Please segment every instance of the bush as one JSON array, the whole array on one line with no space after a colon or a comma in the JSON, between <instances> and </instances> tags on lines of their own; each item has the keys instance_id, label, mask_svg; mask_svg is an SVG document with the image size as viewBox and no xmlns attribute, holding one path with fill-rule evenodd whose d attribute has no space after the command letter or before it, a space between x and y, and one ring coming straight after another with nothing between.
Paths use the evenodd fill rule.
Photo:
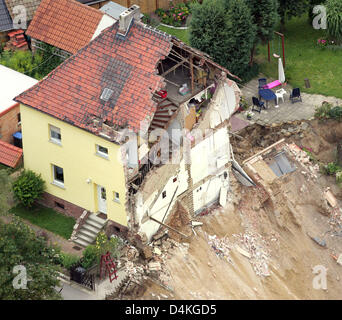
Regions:
<instances>
[{"instance_id":1,"label":"bush","mask_svg":"<svg viewBox=\"0 0 342 320\"><path fill-rule=\"evenodd\" d=\"M26 207L32 207L35 201L39 199L43 193L45 188L45 181L42 179L40 174L38 175L30 170L24 170L17 179L13 182L13 190L15 198L23 205Z\"/></svg>"},{"instance_id":2,"label":"bush","mask_svg":"<svg viewBox=\"0 0 342 320\"><path fill-rule=\"evenodd\" d=\"M69 270L73 265L79 262L80 258L77 256L63 252L59 254L59 259L58 259L59 264L63 266L65 268Z\"/></svg>"},{"instance_id":3,"label":"bush","mask_svg":"<svg viewBox=\"0 0 342 320\"><path fill-rule=\"evenodd\" d=\"M336 180L337 184L342 185L342 169L340 172L339 170L336 174Z\"/></svg>"},{"instance_id":4,"label":"bush","mask_svg":"<svg viewBox=\"0 0 342 320\"><path fill-rule=\"evenodd\" d=\"M327 31L330 36L339 42L341 42L342 40L342 4L341 0L327 0L326 2L327 18Z\"/></svg>"},{"instance_id":5,"label":"bush","mask_svg":"<svg viewBox=\"0 0 342 320\"><path fill-rule=\"evenodd\" d=\"M320 120L327 119L329 118L330 110L332 109L332 105L324 101L320 107L316 107L315 114L314 113L315 118L320 119Z\"/></svg>"},{"instance_id":6,"label":"bush","mask_svg":"<svg viewBox=\"0 0 342 320\"><path fill-rule=\"evenodd\" d=\"M171 1L170 5L170 9L168 10L158 9L154 12L160 17L162 23L164 24L171 25L176 27L180 27L186 20L190 14L190 5L187 5L183 3L178 3L180 4L174 5Z\"/></svg>"},{"instance_id":7,"label":"bush","mask_svg":"<svg viewBox=\"0 0 342 320\"><path fill-rule=\"evenodd\" d=\"M338 106L337 106L333 108L329 111L329 114L330 118L340 121L342 120L342 107Z\"/></svg>"},{"instance_id":8,"label":"bush","mask_svg":"<svg viewBox=\"0 0 342 320\"><path fill-rule=\"evenodd\" d=\"M99 259L98 251L94 245L90 245L88 246L87 246L83 253L81 264L83 268L88 269L97 263L98 263Z\"/></svg>"},{"instance_id":9,"label":"bush","mask_svg":"<svg viewBox=\"0 0 342 320\"><path fill-rule=\"evenodd\" d=\"M334 175L338 172L342 170L342 168L337 164L333 162L331 162L324 166L324 173L328 175Z\"/></svg>"},{"instance_id":10,"label":"bush","mask_svg":"<svg viewBox=\"0 0 342 320\"><path fill-rule=\"evenodd\" d=\"M96 247L95 245L99 257L104 254L105 254L109 251L111 255L114 259L119 257L119 246L121 245L121 241L120 239L116 237L111 237L109 240L107 236L104 232L100 232L102 233L99 233L96 239Z\"/></svg>"}]
</instances>

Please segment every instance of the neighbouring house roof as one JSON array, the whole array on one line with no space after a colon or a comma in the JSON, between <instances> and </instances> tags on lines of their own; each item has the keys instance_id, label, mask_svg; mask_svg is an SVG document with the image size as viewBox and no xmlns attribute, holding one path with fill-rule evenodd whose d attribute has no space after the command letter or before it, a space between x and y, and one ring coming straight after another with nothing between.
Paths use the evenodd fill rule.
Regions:
<instances>
[{"instance_id":1,"label":"neighbouring house roof","mask_svg":"<svg viewBox=\"0 0 342 320\"><path fill-rule=\"evenodd\" d=\"M99 25L104 14L100 11L91 7L89 7L73 0L42 0L40 5L37 10L33 20L30 25L26 33L33 38L42 41L71 53L75 54L80 49L90 42Z\"/></svg>"},{"instance_id":2,"label":"neighbouring house roof","mask_svg":"<svg viewBox=\"0 0 342 320\"><path fill-rule=\"evenodd\" d=\"M109 2L100 8L100 12L101 11L106 14L117 20L118 20L121 13L128 9L129 8L120 5L112 1ZM143 14L141 14L140 17L143 17Z\"/></svg>"},{"instance_id":3,"label":"neighbouring house roof","mask_svg":"<svg viewBox=\"0 0 342 320\"><path fill-rule=\"evenodd\" d=\"M12 19L9 13L4 0L0 0L0 32L8 31L13 29L13 26Z\"/></svg>"},{"instance_id":4,"label":"neighbouring house roof","mask_svg":"<svg viewBox=\"0 0 342 320\"><path fill-rule=\"evenodd\" d=\"M5 0L6 5L9 12L13 20L18 13L16 13L14 9L15 7L20 5L25 7L26 11L27 22L31 21L41 1L42 0Z\"/></svg>"},{"instance_id":5,"label":"neighbouring house roof","mask_svg":"<svg viewBox=\"0 0 342 320\"><path fill-rule=\"evenodd\" d=\"M157 74L157 65L160 60L165 58L170 52L172 45L171 37L164 33L146 26L140 22L134 21L131 25L129 33L124 37L118 35L118 22L108 28L73 56L68 59L32 88L19 95L15 100L29 106L95 134L99 134L98 129L94 128L92 120L95 117L114 126L127 127L137 132L139 130L141 121L146 120L151 121L158 104L152 100L152 94L157 90L162 89L165 85L163 78Z\"/></svg>"},{"instance_id":6,"label":"neighbouring house roof","mask_svg":"<svg viewBox=\"0 0 342 320\"><path fill-rule=\"evenodd\" d=\"M0 113L4 111L9 108L16 103L13 99L19 94L28 89L38 82L37 80L2 65L0 65Z\"/></svg>"},{"instance_id":7,"label":"neighbouring house roof","mask_svg":"<svg viewBox=\"0 0 342 320\"><path fill-rule=\"evenodd\" d=\"M21 158L23 153L22 149L14 146L5 142L0 140L0 163L4 164L10 167L15 168L18 164Z\"/></svg>"}]
</instances>

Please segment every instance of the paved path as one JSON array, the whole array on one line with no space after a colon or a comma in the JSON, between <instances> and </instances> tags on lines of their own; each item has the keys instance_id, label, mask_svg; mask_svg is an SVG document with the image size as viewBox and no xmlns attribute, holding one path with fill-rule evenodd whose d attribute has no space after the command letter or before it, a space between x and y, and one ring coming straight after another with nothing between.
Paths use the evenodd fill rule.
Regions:
<instances>
[{"instance_id":1,"label":"paved path","mask_svg":"<svg viewBox=\"0 0 342 320\"><path fill-rule=\"evenodd\" d=\"M285 102L283 103L281 99L279 99L279 107L275 109L275 103L272 101L269 102L269 106L267 110L262 109L261 113L253 112L251 123L257 123L261 125L270 125L273 123L279 123L298 120L308 120L314 117L315 109L317 106L321 106L322 102L326 101L334 105L342 105L342 100L335 97L328 97L321 95L301 93L302 98L302 102L297 102L292 104L289 98L292 87L287 85L283 88L288 92L284 97ZM258 96L258 79L254 79L241 88L242 96L246 99L250 106L252 106L252 96ZM245 112L236 115L236 117L247 121ZM273 89L274 92L281 87L277 87ZM272 79L268 79L268 83L274 80ZM259 77L263 77L261 74Z\"/></svg>"}]
</instances>

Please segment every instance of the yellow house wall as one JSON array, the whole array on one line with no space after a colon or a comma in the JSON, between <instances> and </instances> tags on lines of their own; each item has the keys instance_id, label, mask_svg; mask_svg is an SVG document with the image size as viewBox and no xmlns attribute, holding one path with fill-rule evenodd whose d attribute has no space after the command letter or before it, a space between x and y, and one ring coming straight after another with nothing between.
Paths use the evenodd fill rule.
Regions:
<instances>
[{"instance_id":1,"label":"yellow house wall","mask_svg":"<svg viewBox=\"0 0 342 320\"><path fill-rule=\"evenodd\" d=\"M123 166L118 160L117 154L119 146L102 138L26 106L20 105L23 140L24 167L42 175L42 177L46 182L46 192L93 212L98 212L97 195L97 185L105 186L107 197L107 218L127 227L127 216L125 210L125 179ZM52 163L64 169L64 189L53 184ZM50 125L60 128L61 136L61 146L50 141ZM108 149L108 160L96 155L96 143ZM120 198L120 204L114 201L114 191L119 192ZM87 183L87 179L91 179L91 183Z\"/></svg>"}]
</instances>

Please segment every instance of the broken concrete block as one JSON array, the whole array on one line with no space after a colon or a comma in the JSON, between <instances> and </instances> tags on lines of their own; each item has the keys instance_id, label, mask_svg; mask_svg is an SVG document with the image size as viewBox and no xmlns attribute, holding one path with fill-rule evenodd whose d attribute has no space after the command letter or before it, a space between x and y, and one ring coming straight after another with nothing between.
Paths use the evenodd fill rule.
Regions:
<instances>
[{"instance_id":1,"label":"broken concrete block","mask_svg":"<svg viewBox=\"0 0 342 320\"><path fill-rule=\"evenodd\" d=\"M160 262L150 262L148 265L149 270L152 271L159 271L161 270L161 266Z\"/></svg>"},{"instance_id":2,"label":"broken concrete block","mask_svg":"<svg viewBox=\"0 0 342 320\"><path fill-rule=\"evenodd\" d=\"M153 253L158 254L156 255L161 255L162 253L160 249L156 247L155 247L153 251Z\"/></svg>"},{"instance_id":3,"label":"broken concrete block","mask_svg":"<svg viewBox=\"0 0 342 320\"><path fill-rule=\"evenodd\" d=\"M332 208L333 206L333 208L337 206L337 201L335 197L329 188L324 192L324 196L327 201Z\"/></svg>"},{"instance_id":4,"label":"broken concrete block","mask_svg":"<svg viewBox=\"0 0 342 320\"><path fill-rule=\"evenodd\" d=\"M250 253L240 247L241 246L235 245L236 250L241 254L246 257L248 258L252 258L251 257Z\"/></svg>"},{"instance_id":5,"label":"broken concrete block","mask_svg":"<svg viewBox=\"0 0 342 320\"><path fill-rule=\"evenodd\" d=\"M342 265L342 254L340 254L337 260L337 263L341 265Z\"/></svg>"},{"instance_id":6,"label":"broken concrete block","mask_svg":"<svg viewBox=\"0 0 342 320\"><path fill-rule=\"evenodd\" d=\"M152 257L152 250L150 246L146 246L142 249L142 253L144 257L144 258L148 260L149 259Z\"/></svg>"},{"instance_id":7,"label":"broken concrete block","mask_svg":"<svg viewBox=\"0 0 342 320\"><path fill-rule=\"evenodd\" d=\"M192 227L201 226L204 224L201 222L196 221L192 221L191 223Z\"/></svg>"}]
</instances>

